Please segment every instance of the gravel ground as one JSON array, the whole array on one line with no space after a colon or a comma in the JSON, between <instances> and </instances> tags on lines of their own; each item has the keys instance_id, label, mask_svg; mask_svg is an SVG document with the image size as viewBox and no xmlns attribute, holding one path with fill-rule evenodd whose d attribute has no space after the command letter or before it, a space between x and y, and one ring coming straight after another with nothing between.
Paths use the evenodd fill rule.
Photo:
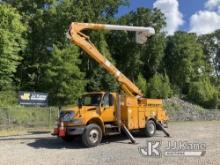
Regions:
<instances>
[{"instance_id":1,"label":"gravel ground","mask_svg":"<svg viewBox=\"0 0 220 165\"><path fill-rule=\"evenodd\" d=\"M65 165L88 164L96 165L111 164L122 164L126 165L130 164L134 165L145 164L150 164L179 165L184 164L191 165L189 164L198 165L220 165L220 122L179 122L177 123L170 123L168 130L172 137L170 138L164 137L163 132L158 132L155 138L146 138L137 133L135 136L138 144L129 144L129 139L128 141L124 135L105 138L102 143L102 144L94 148L83 148L77 140L70 143L64 142L60 139L54 137L49 134L36 134L20 136L0 137L0 165ZM162 155L162 158L155 158L143 156L138 152L138 147L142 147L146 145L146 140L151 140L153 139L162 140L162 150L163 152L169 141L173 141L177 140L182 141L206 143L207 146L206 153L203 157L182 157L184 156L169 157Z\"/></svg>"}]
</instances>

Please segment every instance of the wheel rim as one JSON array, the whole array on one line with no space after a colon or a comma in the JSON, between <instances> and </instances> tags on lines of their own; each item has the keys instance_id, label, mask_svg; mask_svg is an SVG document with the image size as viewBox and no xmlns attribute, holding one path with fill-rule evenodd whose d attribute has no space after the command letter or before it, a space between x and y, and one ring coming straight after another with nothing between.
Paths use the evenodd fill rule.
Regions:
<instances>
[{"instance_id":1,"label":"wheel rim","mask_svg":"<svg viewBox=\"0 0 220 165\"><path fill-rule=\"evenodd\" d=\"M89 139L92 143L96 143L97 142L99 138L99 134L98 130L94 129L90 131L89 135Z\"/></svg>"},{"instance_id":2,"label":"wheel rim","mask_svg":"<svg viewBox=\"0 0 220 165\"><path fill-rule=\"evenodd\" d=\"M155 128L153 124L149 124L148 127L148 131L150 134L154 134Z\"/></svg>"}]
</instances>

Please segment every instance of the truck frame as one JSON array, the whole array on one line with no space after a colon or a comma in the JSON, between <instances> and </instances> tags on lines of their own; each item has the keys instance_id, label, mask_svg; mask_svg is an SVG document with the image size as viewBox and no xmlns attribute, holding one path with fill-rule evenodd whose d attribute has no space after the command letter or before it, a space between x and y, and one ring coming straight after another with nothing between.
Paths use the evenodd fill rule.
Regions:
<instances>
[{"instance_id":1,"label":"truck frame","mask_svg":"<svg viewBox=\"0 0 220 165\"><path fill-rule=\"evenodd\" d=\"M106 92L91 92L83 95L78 102L78 106L63 109L60 113L57 126L54 130L53 135L60 137L64 140L72 140L73 136L81 136L83 144L87 147L93 147L98 145L101 141L103 136L110 135L120 134L122 131L126 133L130 140L134 143L136 142L130 131L138 130L143 132L148 137L154 136L156 130L161 130L168 136L169 136L168 132L164 129L163 125L167 125L168 117L163 107L162 100L160 99L150 99L144 98L140 89L130 80L123 74L108 60L99 52L89 39L90 38L81 32L86 29L101 30L112 30L135 31L137 36L137 41L142 44L146 42L147 38L155 34L153 27L140 27L130 26L112 25L104 24L82 23L72 22L69 28L67 35L71 42L84 50L89 56L100 64L107 72L115 77L124 93Z\"/></svg>"}]
</instances>

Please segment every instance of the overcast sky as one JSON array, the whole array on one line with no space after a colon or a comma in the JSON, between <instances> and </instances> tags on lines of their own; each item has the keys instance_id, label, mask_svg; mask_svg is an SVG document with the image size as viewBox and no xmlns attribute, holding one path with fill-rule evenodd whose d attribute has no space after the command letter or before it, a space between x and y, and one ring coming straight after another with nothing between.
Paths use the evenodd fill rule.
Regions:
<instances>
[{"instance_id":1,"label":"overcast sky","mask_svg":"<svg viewBox=\"0 0 220 165\"><path fill-rule=\"evenodd\" d=\"M127 13L132 10L134 10L139 7L146 7L151 8L156 7L160 9L165 14L166 18L167 25L164 31L171 35L176 31L178 30L182 30L190 32L195 32L198 34L205 34L210 33L216 30L216 29L220 29L220 0L130 0L130 6L125 7L121 7L120 6L118 16L122 15Z\"/></svg>"}]
</instances>

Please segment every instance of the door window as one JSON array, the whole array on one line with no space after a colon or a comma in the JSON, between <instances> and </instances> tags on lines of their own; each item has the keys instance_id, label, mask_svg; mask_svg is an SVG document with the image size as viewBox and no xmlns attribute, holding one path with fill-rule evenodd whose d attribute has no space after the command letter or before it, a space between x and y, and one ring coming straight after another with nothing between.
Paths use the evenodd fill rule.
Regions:
<instances>
[{"instance_id":1,"label":"door window","mask_svg":"<svg viewBox=\"0 0 220 165\"><path fill-rule=\"evenodd\" d=\"M103 106L112 106L114 102L114 100L112 94L108 93L106 93L103 98Z\"/></svg>"}]
</instances>

